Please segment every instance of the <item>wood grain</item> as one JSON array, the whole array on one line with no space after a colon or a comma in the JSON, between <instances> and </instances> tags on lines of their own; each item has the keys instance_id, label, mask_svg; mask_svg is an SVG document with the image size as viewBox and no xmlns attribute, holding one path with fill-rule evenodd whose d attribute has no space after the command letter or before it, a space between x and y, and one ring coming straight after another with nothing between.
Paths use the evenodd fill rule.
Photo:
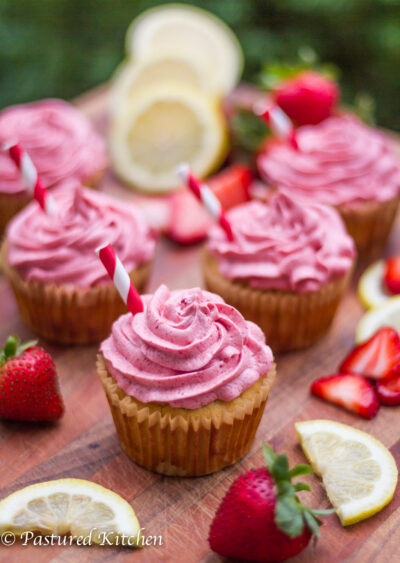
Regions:
<instances>
[{"instance_id":1,"label":"wood grain","mask_svg":"<svg viewBox=\"0 0 400 563\"><path fill-rule=\"evenodd\" d=\"M146 548L133 552L126 548L40 547L15 545L11 548L0 547L0 560L10 563L35 562L79 563L104 561L169 562L197 562L216 563L221 560L210 551L207 540L208 531L213 514L230 484L243 471L263 463L260 447L265 440L279 450L288 452L292 463L305 461L295 436L294 421L318 418L331 418L370 432L390 448L400 464L399 408L383 408L373 421L365 421L309 396L309 385L314 378L334 371L343 355L352 345L355 326L363 311L355 292L355 279L352 288L343 301L331 331L314 347L306 351L278 357L278 376L254 443L248 456L238 464L210 476L199 478L169 478L150 473L135 465L121 450L101 385L95 371L96 347L66 348L45 344L55 360L66 405L66 414L58 425L0 422L0 478L1 498L20 488L35 482L62 477L76 477L92 480L119 493L132 504L147 535L163 535L163 546ZM299 563L370 562L384 563L400 560L400 493L398 489L391 504L373 518L344 530L335 515L326 518L322 538L315 549L309 548L292 561ZM163 239L159 245L149 288L152 292L162 281L172 289L202 285L198 256L201 247L183 249ZM4 341L9 333L17 333L24 339L33 336L20 320L13 295L4 277L0 275L0 342ZM106 90L102 88L79 99L77 104L103 133L106 128ZM302 493L307 502L315 507L328 507L328 501L318 479L309 475L313 493ZM108 172L101 189L129 200L134 200L138 197L122 187L112 174ZM389 244L388 252L400 251L399 222Z\"/></svg>"}]
</instances>

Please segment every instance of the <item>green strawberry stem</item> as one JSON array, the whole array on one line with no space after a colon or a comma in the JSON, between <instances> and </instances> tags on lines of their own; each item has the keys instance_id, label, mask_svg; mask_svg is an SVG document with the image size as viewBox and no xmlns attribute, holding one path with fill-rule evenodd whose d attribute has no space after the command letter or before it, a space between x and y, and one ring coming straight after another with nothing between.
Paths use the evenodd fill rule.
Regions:
<instances>
[{"instance_id":1,"label":"green strawberry stem","mask_svg":"<svg viewBox=\"0 0 400 563\"><path fill-rule=\"evenodd\" d=\"M0 349L0 368L10 359L18 356L28 349L37 344L37 340L31 340L21 344L18 336L14 335L8 337L5 344L3 349Z\"/></svg>"},{"instance_id":2,"label":"green strawberry stem","mask_svg":"<svg viewBox=\"0 0 400 563\"><path fill-rule=\"evenodd\" d=\"M266 461L267 467L276 484L277 494L277 499L275 509L275 521L278 528L287 535L292 538L299 536L304 529L304 525L308 526L315 537L320 537L319 526L323 523L317 517L317 515L327 515L333 513L334 509L322 510L314 510L301 503L296 494L298 491L311 489L306 483L292 483L291 480L295 477L308 474L314 472L309 465L303 464L298 465L291 470L289 470L288 460L286 455L277 455L268 445L263 444L263 453Z\"/></svg>"}]
</instances>

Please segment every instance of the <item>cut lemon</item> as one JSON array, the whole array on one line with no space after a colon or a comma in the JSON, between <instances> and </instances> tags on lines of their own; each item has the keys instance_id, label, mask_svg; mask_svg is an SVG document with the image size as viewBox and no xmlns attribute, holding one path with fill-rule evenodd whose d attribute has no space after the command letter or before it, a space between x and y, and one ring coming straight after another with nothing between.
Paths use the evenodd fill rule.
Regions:
<instances>
[{"instance_id":1,"label":"cut lemon","mask_svg":"<svg viewBox=\"0 0 400 563\"><path fill-rule=\"evenodd\" d=\"M386 300L390 298L390 295L385 288L383 283L384 269L384 260L379 260L368 267L360 278L358 286L358 294L364 306L368 309L378 307L386 302Z\"/></svg>"},{"instance_id":2,"label":"cut lemon","mask_svg":"<svg viewBox=\"0 0 400 563\"><path fill-rule=\"evenodd\" d=\"M162 58L140 62L135 62L128 60L120 65L114 75L110 90L110 108L111 114L120 111L121 105L134 103L139 92L158 84L174 82L186 84L192 88L212 94L208 83L195 63L178 56L164 56Z\"/></svg>"},{"instance_id":3,"label":"cut lemon","mask_svg":"<svg viewBox=\"0 0 400 563\"><path fill-rule=\"evenodd\" d=\"M384 326L388 326L393 327L400 335L400 296L395 296L387 299L384 304L376 308L370 310L366 312L359 322L356 329L356 341L357 343L365 341L369 338L380 328Z\"/></svg>"},{"instance_id":4,"label":"cut lemon","mask_svg":"<svg viewBox=\"0 0 400 563\"><path fill-rule=\"evenodd\" d=\"M132 540L126 539L125 545L137 546L140 539L140 525L133 510L129 504L117 494L95 483L78 479L61 479L47 482L38 483L19 490L7 497L0 502L0 531L10 531L17 535L29 531L41 534L55 534L60 536L67 534L78 537L90 537L91 542L102 544L117 543L117 539L124 535Z\"/></svg>"},{"instance_id":5,"label":"cut lemon","mask_svg":"<svg viewBox=\"0 0 400 563\"><path fill-rule=\"evenodd\" d=\"M109 133L109 142L110 154L114 170L128 185L146 192L163 193L176 189L179 185L175 168L182 162L188 162L195 174L202 178L214 171L223 161L229 148L226 122L219 104L204 94L182 85L164 83L140 93L128 104L112 116Z\"/></svg>"},{"instance_id":6,"label":"cut lemon","mask_svg":"<svg viewBox=\"0 0 400 563\"><path fill-rule=\"evenodd\" d=\"M146 11L132 22L127 32L126 43L128 55L136 60L143 60L156 58L167 55L182 55L198 64L210 85L210 89L223 95L231 91L239 80L243 65L243 57L239 42L231 30L217 17L202 9L181 4L164 5Z\"/></svg>"},{"instance_id":7,"label":"cut lemon","mask_svg":"<svg viewBox=\"0 0 400 563\"><path fill-rule=\"evenodd\" d=\"M295 423L297 435L306 456L310 462L316 474L321 477L328 496L343 526L355 523L371 516L388 504L392 498L397 484L398 474L397 467L392 455L383 444L370 435L352 427L329 420L313 420Z\"/></svg>"}]
</instances>

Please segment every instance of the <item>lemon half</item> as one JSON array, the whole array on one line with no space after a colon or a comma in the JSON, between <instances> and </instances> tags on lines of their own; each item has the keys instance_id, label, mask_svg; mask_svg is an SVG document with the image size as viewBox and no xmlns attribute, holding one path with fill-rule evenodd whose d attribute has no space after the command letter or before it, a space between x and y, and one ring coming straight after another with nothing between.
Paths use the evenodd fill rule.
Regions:
<instances>
[{"instance_id":1,"label":"lemon half","mask_svg":"<svg viewBox=\"0 0 400 563\"><path fill-rule=\"evenodd\" d=\"M35 484L19 490L4 499L0 503L0 532L10 531L17 535L30 531L42 534L55 534L60 536L67 534L78 537L87 537L90 533L93 543L104 543L104 533L107 538L106 546L109 542L115 543L117 538L123 535L132 538L132 542L123 545L137 545L140 539L140 525L131 506L117 494L93 482L77 479L62 479Z\"/></svg>"},{"instance_id":2,"label":"lemon half","mask_svg":"<svg viewBox=\"0 0 400 563\"><path fill-rule=\"evenodd\" d=\"M243 55L238 40L229 27L221 20L209 12L196 7L180 4L169 4L150 9L144 12L130 24L126 37L126 48L128 56L137 61L156 58L167 55L180 55L195 62L199 66L210 85L210 89L223 95L231 91L239 81L243 66Z\"/></svg>"},{"instance_id":3,"label":"lemon half","mask_svg":"<svg viewBox=\"0 0 400 563\"><path fill-rule=\"evenodd\" d=\"M329 420L313 420L295 423L297 435L303 450L317 475L321 476L329 498L337 513L343 526L348 526L371 516L388 504L393 497L397 483L398 473L397 467L392 455L385 446L371 435L349 426Z\"/></svg>"},{"instance_id":4,"label":"lemon half","mask_svg":"<svg viewBox=\"0 0 400 563\"><path fill-rule=\"evenodd\" d=\"M400 296L395 296L387 299L384 304L376 308L371 309L365 313L359 322L356 329L356 342L359 343L364 341L371 337L377 330L385 326L393 327L400 335Z\"/></svg>"},{"instance_id":5,"label":"lemon half","mask_svg":"<svg viewBox=\"0 0 400 563\"><path fill-rule=\"evenodd\" d=\"M166 83L147 89L136 96L131 101L112 117L109 132L109 149L114 171L129 185L146 192L164 193L175 189L180 186L176 174L176 167L182 162L188 162L196 176L203 178L218 168L226 156L229 148L227 128L226 122L219 104L209 97L182 84Z\"/></svg>"},{"instance_id":6,"label":"lemon half","mask_svg":"<svg viewBox=\"0 0 400 563\"><path fill-rule=\"evenodd\" d=\"M374 308L384 304L391 295L385 288L383 279L385 266L384 260L379 260L368 267L364 272L360 278L358 286L358 293L363 305L367 308Z\"/></svg>"}]
</instances>

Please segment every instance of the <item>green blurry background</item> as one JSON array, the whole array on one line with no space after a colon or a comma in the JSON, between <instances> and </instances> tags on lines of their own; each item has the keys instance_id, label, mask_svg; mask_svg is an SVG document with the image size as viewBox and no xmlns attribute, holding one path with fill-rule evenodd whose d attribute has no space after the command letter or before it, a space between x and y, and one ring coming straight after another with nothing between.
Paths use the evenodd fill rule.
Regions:
<instances>
[{"instance_id":1,"label":"green blurry background","mask_svg":"<svg viewBox=\"0 0 400 563\"><path fill-rule=\"evenodd\" d=\"M400 130L399 102L400 98L400 0L204 0L195 2L186 2L212 11L229 24L238 35L246 56L245 79L253 79L260 70L262 63L277 59L290 60L296 59L298 48L305 45L310 46L318 53L321 61L335 63L341 70L340 81L345 101L351 103L358 92L370 93L376 101L376 119L379 124ZM0 107L50 96L71 98L108 79L114 69L123 56L125 31L130 21L143 10L163 2L148 0L0 0Z\"/></svg>"}]
</instances>

